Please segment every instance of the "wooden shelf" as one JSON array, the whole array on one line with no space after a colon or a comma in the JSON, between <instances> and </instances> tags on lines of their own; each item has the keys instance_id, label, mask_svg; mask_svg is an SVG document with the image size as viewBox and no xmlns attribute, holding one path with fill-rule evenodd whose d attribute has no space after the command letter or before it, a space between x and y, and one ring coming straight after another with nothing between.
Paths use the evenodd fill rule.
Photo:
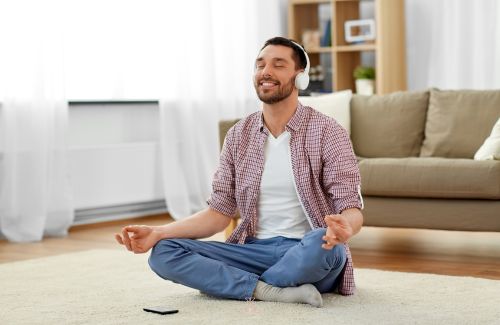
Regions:
<instances>
[{"instance_id":1,"label":"wooden shelf","mask_svg":"<svg viewBox=\"0 0 500 325\"><path fill-rule=\"evenodd\" d=\"M320 47L316 48L306 48L306 52L310 54L319 53L330 53L332 51L332 47Z\"/></svg>"},{"instance_id":2,"label":"wooden shelf","mask_svg":"<svg viewBox=\"0 0 500 325\"><path fill-rule=\"evenodd\" d=\"M288 37L301 42L304 31L317 30L324 37L325 16L329 13L331 40L333 46L305 49L310 55L311 66L322 65L329 74L327 77L328 85L324 90L333 91L348 89L355 91L355 81L352 73L356 67L362 64L362 53L370 52L374 54L375 68L377 76L375 90L377 94L383 94L398 91L406 90L406 68L404 6L404 0L365 0L373 2L376 30L376 39L373 43L350 44L345 41L344 25L346 21L360 19L360 10L361 0L289 0L288 25Z\"/></svg>"},{"instance_id":3,"label":"wooden shelf","mask_svg":"<svg viewBox=\"0 0 500 325\"><path fill-rule=\"evenodd\" d=\"M338 52L349 52L370 51L376 51L376 45L377 44L374 43L370 44L364 44L346 45L342 45L333 47L333 51Z\"/></svg>"},{"instance_id":4,"label":"wooden shelf","mask_svg":"<svg viewBox=\"0 0 500 325\"><path fill-rule=\"evenodd\" d=\"M290 0L290 3L295 5L302 4L317 4L326 3L330 3L330 0Z\"/></svg>"}]
</instances>

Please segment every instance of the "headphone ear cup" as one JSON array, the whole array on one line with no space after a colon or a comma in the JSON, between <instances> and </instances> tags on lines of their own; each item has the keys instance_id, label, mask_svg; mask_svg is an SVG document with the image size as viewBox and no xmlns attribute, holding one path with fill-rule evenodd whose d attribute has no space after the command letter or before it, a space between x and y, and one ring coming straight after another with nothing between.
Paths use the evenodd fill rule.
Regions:
<instances>
[{"instance_id":1,"label":"headphone ear cup","mask_svg":"<svg viewBox=\"0 0 500 325\"><path fill-rule=\"evenodd\" d=\"M304 72L299 72L301 73L298 73L295 79L295 87L300 90L304 90L307 89L309 82L309 76L308 74Z\"/></svg>"}]
</instances>

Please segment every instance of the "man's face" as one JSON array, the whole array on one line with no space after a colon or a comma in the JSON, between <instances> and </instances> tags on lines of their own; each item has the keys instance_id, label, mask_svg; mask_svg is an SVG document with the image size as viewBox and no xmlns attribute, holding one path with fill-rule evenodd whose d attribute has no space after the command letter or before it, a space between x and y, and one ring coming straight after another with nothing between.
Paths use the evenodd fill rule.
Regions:
<instances>
[{"instance_id":1,"label":"man's face","mask_svg":"<svg viewBox=\"0 0 500 325\"><path fill-rule=\"evenodd\" d=\"M295 77L298 72L295 68L295 62L292 57L293 51L291 48L279 45L269 45L260 52L256 60L254 76L254 86L258 96L261 101L267 104L274 104L290 96L295 89L294 83Z\"/></svg>"}]
</instances>

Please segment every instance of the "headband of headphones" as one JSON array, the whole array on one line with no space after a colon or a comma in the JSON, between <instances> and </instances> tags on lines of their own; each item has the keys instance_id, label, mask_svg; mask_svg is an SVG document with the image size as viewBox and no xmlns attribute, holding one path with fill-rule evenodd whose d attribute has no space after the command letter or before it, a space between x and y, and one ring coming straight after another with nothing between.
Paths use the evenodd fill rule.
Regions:
<instances>
[{"instance_id":1,"label":"headband of headphones","mask_svg":"<svg viewBox=\"0 0 500 325\"><path fill-rule=\"evenodd\" d=\"M303 72L298 73L295 79L295 87L301 90L306 90L309 83L309 75L310 63L309 58L306 52L302 46L297 43L293 41L290 41L294 44L304 53L306 60L306 66Z\"/></svg>"}]
</instances>

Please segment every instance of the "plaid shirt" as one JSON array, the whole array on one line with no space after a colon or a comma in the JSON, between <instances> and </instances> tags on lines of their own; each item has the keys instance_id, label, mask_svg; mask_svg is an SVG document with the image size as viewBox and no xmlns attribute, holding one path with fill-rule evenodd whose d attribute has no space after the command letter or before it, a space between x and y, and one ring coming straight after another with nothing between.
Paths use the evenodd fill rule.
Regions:
<instances>
[{"instance_id":1,"label":"plaid shirt","mask_svg":"<svg viewBox=\"0 0 500 325\"><path fill-rule=\"evenodd\" d=\"M286 130L291 133L290 145L292 168L298 193L309 220L315 229L327 227L323 217L330 214L338 214L349 208L362 208L362 201L360 195L360 176L357 163L348 134L335 120L299 103L295 113L286 125ZM207 202L210 207L228 216L235 216L238 209L241 217L241 222L226 242L243 244L246 238L255 236L258 220L257 211L261 178L264 166L264 144L270 132L263 123L262 111L258 111L241 120L228 131L221 154L219 166L214 176L211 196ZM352 259L348 245L344 244L347 260L339 287L339 293L346 295L353 295L355 288Z\"/></svg>"}]
</instances>

